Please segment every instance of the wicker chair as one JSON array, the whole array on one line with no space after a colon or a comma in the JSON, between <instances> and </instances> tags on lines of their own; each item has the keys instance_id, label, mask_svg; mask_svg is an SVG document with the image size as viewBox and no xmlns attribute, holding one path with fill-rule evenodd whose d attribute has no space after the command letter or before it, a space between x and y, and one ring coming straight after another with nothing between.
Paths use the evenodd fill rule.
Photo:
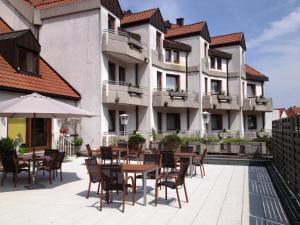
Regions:
<instances>
[{"instance_id":1,"label":"wicker chair","mask_svg":"<svg viewBox=\"0 0 300 225\"><path fill-rule=\"evenodd\" d=\"M102 164L105 164L107 160L109 160L111 165L112 163L113 165L113 159L115 158L112 151L112 147L101 146L100 148L101 156L101 160Z\"/></svg>"},{"instance_id":2,"label":"wicker chair","mask_svg":"<svg viewBox=\"0 0 300 225\"><path fill-rule=\"evenodd\" d=\"M162 181L163 176L161 176L156 180L155 191L155 206L157 206L158 191L158 187L160 187L164 186L165 188L165 198L167 201L167 188L176 189L176 192L179 205L179 208L181 208L181 204L179 195L178 188L181 186L183 186L185 194L186 200L188 203L188 198L186 189L185 178L189 165L189 160L187 159L181 159L180 162L180 170L176 172L172 171L173 172L168 173L164 180Z\"/></svg>"},{"instance_id":3,"label":"wicker chair","mask_svg":"<svg viewBox=\"0 0 300 225\"><path fill-rule=\"evenodd\" d=\"M141 158L140 158L143 153L143 148L144 144L140 144L139 143L138 148L132 147L134 146L129 146L129 164L131 160L137 160L139 164L141 160Z\"/></svg>"},{"instance_id":4,"label":"wicker chair","mask_svg":"<svg viewBox=\"0 0 300 225\"><path fill-rule=\"evenodd\" d=\"M193 146L183 145L181 147L181 152L189 153L193 153L194 151L194 147Z\"/></svg>"},{"instance_id":5,"label":"wicker chair","mask_svg":"<svg viewBox=\"0 0 300 225\"><path fill-rule=\"evenodd\" d=\"M99 194L99 193L101 178L100 166L98 165L96 157L91 157L93 158L85 159L85 163L89 176L89 183L88 190L86 198L88 199L90 194L91 183L98 183L98 187L97 194Z\"/></svg>"},{"instance_id":6,"label":"wicker chair","mask_svg":"<svg viewBox=\"0 0 300 225\"><path fill-rule=\"evenodd\" d=\"M174 151L161 151L161 165L163 169L164 174L166 169L167 170L175 171L173 170L175 170L177 165Z\"/></svg>"},{"instance_id":7,"label":"wicker chair","mask_svg":"<svg viewBox=\"0 0 300 225\"><path fill-rule=\"evenodd\" d=\"M201 175L202 179L204 175L205 176L204 164L204 160L207 153L207 149L204 149L203 153L198 156L193 157L193 164L195 167L199 166ZM196 174L196 168L195 170L195 176Z\"/></svg>"},{"instance_id":8,"label":"wicker chair","mask_svg":"<svg viewBox=\"0 0 300 225\"><path fill-rule=\"evenodd\" d=\"M125 152L121 152L120 157L121 155L121 158L123 158L125 162L128 162L128 156L129 158L128 152L124 151ZM119 142L117 145L118 148L124 148L128 149L128 143L123 142ZM122 159L120 159L118 159L120 160Z\"/></svg>"},{"instance_id":9,"label":"wicker chair","mask_svg":"<svg viewBox=\"0 0 300 225\"><path fill-rule=\"evenodd\" d=\"M89 144L86 145L87 152L89 157L91 157L95 156L99 158L101 157L101 152L98 150L92 150Z\"/></svg>"},{"instance_id":10,"label":"wicker chair","mask_svg":"<svg viewBox=\"0 0 300 225\"><path fill-rule=\"evenodd\" d=\"M48 178L51 185L52 183L52 173L56 172L55 171L57 160L57 153L54 153L52 156L51 160L44 160L42 165L38 167L38 170L42 170L43 172L43 177L45 173L45 171L48 172ZM54 174L53 177L54 179Z\"/></svg>"},{"instance_id":11,"label":"wicker chair","mask_svg":"<svg viewBox=\"0 0 300 225\"><path fill-rule=\"evenodd\" d=\"M57 171L60 170L60 175L61 181L63 180L62 175L62 164L64 160L65 156L65 152L61 152L59 150L56 154L56 156L55 160L56 160L54 165L53 176L54 177L55 177L54 174L54 169L56 173L56 177L57 175Z\"/></svg>"},{"instance_id":12,"label":"wicker chair","mask_svg":"<svg viewBox=\"0 0 300 225\"><path fill-rule=\"evenodd\" d=\"M17 175L23 171L28 173L28 183L30 183L30 165L27 163L19 163L18 160L17 156L16 151L6 151L2 153L2 157L3 173L1 185L3 186L4 182L4 178L6 178L6 174L8 173L12 173L13 175L14 187L18 186L17 185Z\"/></svg>"},{"instance_id":13,"label":"wicker chair","mask_svg":"<svg viewBox=\"0 0 300 225\"><path fill-rule=\"evenodd\" d=\"M132 203L134 206L135 198L134 191L135 187L135 183L133 177L129 176L126 181L121 165L102 165L101 168L101 183L100 204L100 210L102 210L103 195L103 191L106 191L106 200L109 204L109 193L113 191L122 191L122 212L124 212L125 202L125 192L126 194L128 188L132 188ZM128 183L129 178L132 182L133 183L129 184ZM110 196L111 201L112 203L112 192Z\"/></svg>"}]
</instances>

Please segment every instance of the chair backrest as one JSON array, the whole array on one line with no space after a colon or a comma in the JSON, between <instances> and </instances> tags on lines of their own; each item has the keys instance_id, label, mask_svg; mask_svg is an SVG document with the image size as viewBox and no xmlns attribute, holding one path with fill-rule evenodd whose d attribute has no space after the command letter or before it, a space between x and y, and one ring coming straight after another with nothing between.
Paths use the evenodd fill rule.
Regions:
<instances>
[{"instance_id":1,"label":"chair backrest","mask_svg":"<svg viewBox=\"0 0 300 225\"><path fill-rule=\"evenodd\" d=\"M96 182L100 180L101 176L101 167L97 164L97 160L95 164L95 162L96 158L88 158L90 159L85 159L85 164L88 171L89 176L91 181Z\"/></svg>"},{"instance_id":2,"label":"chair backrest","mask_svg":"<svg viewBox=\"0 0 300 225\"><path fill-rule=\"evenodd\" d=\"M203 153L200 155L200 160L203 161L207 153L207 149L204 149Z\"/></svg>"},{"instance_id":3,"label":"chair backrest","mask_svg":"<svg viewBox=\"0 0 300 225\"><path fill-rule=\"evenodd\" d=\"M195 153L198 155L200 155L201 151L201 145L199 144L196 145L196 149Z\"/></svg>"},{"instance_id":4,"label":"chair backrest","mask_svg":"<svg viewBox=\"0 0 300 225\"><path fill-rule=\"evenodd\" d=\"M176 168L175 155L174 151L161 151L162 163L162 167L167 168Z\"/></svg>"},{"instance_id":5,"label":"chair backrest","mask_svg":"<svg viewBox=\"0 0 300 225\"><path fill-rule=\"evenodd\" d=\"M113 158L112 147L110 147L102 146L101 148L100 146L101 158L103 160L112 160Z\"/></svg>"},{"instance_id":6,"label":"chair backrest","mask_svg":"<svg viewBox=\"0 0 300 225\"><path fill-rule=\"evenodd\" d=\"M2 163L4 173L5 172L10 172L14 173L17 172L17 163L18 165L16 151L5 151L1 154L2 158Z\"/></svg>"},{"instance_id":7,"label":"chair backrest","mask_svg":"<svg viewBox=\"0 0 300 225\"><path fill-rule=\"evenodd\" d=\"M122 142L118 142L117 147L124 148L128 148L128 143Z\"/></svg>"},{"instance_id":8,"label":"chair backrest","mask_svg":"<svg viewBox=\"0 0 300 225\"><path fill-rule=\"evenodd\" d=\"M55 161L55 169L60 169L62 165L63 161L65 157L65 152L58 151L56 154Z\"/></svg>"},{"instance_id":9,"label":"chair backrest","mask_svg":"<svg viewBox=\"0 0 300 225\"><path fill-rule=\"evenodd\" d=\"M189 159L187 158L181 158L180 161L180 169L178 177L178 185L182 185L185 179L185 175L186 176L189 165Z\"/></svg>"},{"instance_id":10,"label":"chair backrest","mask_svg":"<svg viewBox=\"0 0 300 225\"><path fill-rule=\"evenodd\" d=\"M58 149L45 149L44 154L44 156L50 156L51 157L54 153L58 152Z\"/></svg>"},{"instance_id":11,"label":"chair backrest","mask_svg":"<svg viewBox=\"0 0 300 225\"><path fill-rule=\"evenodd\" d=\"M112 190L123 190L124 180L124 176L121 165L101 165L101 171L102 185L103 189L107 191Z\"/></svg>"},{"instance_id":12,"label":"chair backrest","mask_svg":"<svg viewBox=\"0 0 300 225\"><path fill-rule=\"evenodd\" d=\"M181 152L189 153L193 153L194 149L193 146L183 145L181 147Z\"/></svg>"},{"instance_id":13,"label":"chair backrest","mask_svg":"<svg viewBox=\"0 0 300 225\"><path fill-rule=\"evenodd\" d=\"M143 163L145 164L156 165L160 165L161 163L161 154L144 154L144 158Z\"/></svg>"},{"instance_id":14,"label":"chair backrest","mask_svg":"<svg viewBox=\"0 0 300 225\"><path fill-rule=\"evenodd\" d=\"M88 154L89 157L92 157L92 151L89 144L86 144L86 147Z\"/></svg>"}]
</instances>

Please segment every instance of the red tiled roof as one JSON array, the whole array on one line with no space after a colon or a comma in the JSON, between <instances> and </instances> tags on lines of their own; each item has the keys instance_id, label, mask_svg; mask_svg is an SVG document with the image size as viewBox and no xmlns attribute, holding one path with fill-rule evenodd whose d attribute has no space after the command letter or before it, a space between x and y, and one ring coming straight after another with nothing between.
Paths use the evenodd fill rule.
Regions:
<instances>
[{"instance_id":1,"label":"red tiled roof","mask_svg":"<svg viewBox=\"0 0 300 225\"><path fill-rule=\"evenodd\" d=\"M22 0L30 4L35 7L40 9L44 9L54 7L63 5L72 3L78 1L83 1L81 0Z\"/></svg>"},{"instance_id":2,"label":"red tiled roof","mask_svg":"<svg viewBox=\"0 0 300 225\"><path fill-rule=\"evenodd\" d=\"M150 17L159 9L157 8L153 8L155 9L150 9L148 10L135 13L128 14L124 16L123 17L121 21L121 25L124 25L133 23L146 20L151 18Z\"/></svg>"},{"instance_id":3,"label":"red tiled roof","mask_svg":"<svg viewBox=\"0 0 300 225\"><path fill-rule=\"evenodd\" d=\"M237 32L239 33L225 34L227 35L216 36L211 38L211 42L210 44L211 46L218 45L233 43L241 42L243 37L243 33L241 32Z\"/></svg>"},{"instance_id":4,"label":"red tiled roof","mask_svg":"<svg viewBox=\"0 0 300 225\"><path fill-rule=\"evenodd\" d=\"M262 78L262 79L264 78L268 78L260 72L258 71L246 64L245 66L245 70L246 74L248 74L255 77Z\"/></svg>"},{"instance_id":5,"label":"red tiled roof","mask_svg":"<svg viewBox=\"0 0 300 225\"><path fill-rule=\"evenodd\" d=\"M172 24L170 29L168 29L167 34L164 36L167 38L171 38L184 35L196 33L201 31L205 23L206 22L200 22L196 23L182 26L177 26L179 25Z\"/></svg>"},{"instance_id":6,"label":"red tiled roof","mask_svg":"<svg viewBox=\"0 0 300 225\"><path fill-rule=\"evenodd\" d=\"M40 76L38 77L23 74L18 72L5 60L0 53L0 88L11 90L18 90L28 92L35 92L68 98L76 99L80 99L79 93L75 90L55 71L40 57L39 66L40 66L39 70ZM0 33L8 32L12 31L0 17Z\"/></svg>"},{"instance_id":7,"label":"red tiled roof","mask_svg":"<svg viewBox=\"0 0 300 225\"><path fill-rule=\"evenodd\" d=\"M286 111L286 112L288 116L289 117L297 115L300 115L300 107L295 106L288 108Z\"/></svg>"}]
</instances>

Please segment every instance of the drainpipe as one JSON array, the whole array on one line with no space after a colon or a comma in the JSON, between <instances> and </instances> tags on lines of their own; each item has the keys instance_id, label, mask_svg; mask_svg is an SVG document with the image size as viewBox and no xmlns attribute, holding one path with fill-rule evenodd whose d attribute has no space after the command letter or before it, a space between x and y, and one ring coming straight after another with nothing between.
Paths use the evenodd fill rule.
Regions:
<instances>
[{"instance_id":1,"label":"drainpipe","mask_svg":"<svg viewBox=\"0 0 300 225\"><path fill-rule=\"evenodd\" d=\"M226 66L227 64L226 68L227 66L226 70L227 78L226 82L227 96L229 96L229 67L228 69L229 64L229 60L227 58L226 61Z\"/></svg>"},{"instance_id":2,"label":"drainpipe","mask_svg":"<svg viewBox=\"0 0 300 225\"><path fill-rule=\"evenodd\" d=\"M264 82L262 80L261 84L262 88L262 95L264 98Z\"/></svg>"},{"instance_id":3,"label":"drainpipe","mask_svg":"<svg viewBox=\"0 0 300 225\"><path fill-rule=\"evenodd\" d=\"M138 64L135 64L135 85L138 86L138 71L139 73L138 68L139 70Z\"/></svg>"},{"instance_id":4,"label":"drainpipe","mask_svg":"<svg viewBox=\"0 0 300 225\"><path fill-rule=\"evenodd\" d=\"M186 92L188 89L188 58L189 52L186 52ZM187 114L187 130L191 129L190 128L190 110L188 107L186 112Z\"/></svg>"}]
</instances>

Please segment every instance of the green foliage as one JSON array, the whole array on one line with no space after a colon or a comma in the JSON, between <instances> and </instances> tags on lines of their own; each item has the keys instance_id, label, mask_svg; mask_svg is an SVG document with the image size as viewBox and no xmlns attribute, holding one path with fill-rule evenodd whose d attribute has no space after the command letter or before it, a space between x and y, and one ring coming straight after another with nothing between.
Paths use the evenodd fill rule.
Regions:
<instances>
[{"instance_id":1,"label":"green foliage","mask_svg":"<svg viewBox=\"0 0 300 225\"><path fill-rule=\"evenodd\" d=\"M142 135L135 132L134 134L130 136L128 142L129 146L136 146L140 144L144 144L146 140Z\"/></svg>"},{"instance_id":2,"label":"green foliage","mask_svg":"<svg viewBox=\"0 0 300 225\"><path fill-rule=\"evenodd\" d=\"M161 142L162 143L166 145L176 145L178 146L182 144L183 143L181 138L179 137L177 133L173 133L173 134L168 135L163 138Z\"/></svg>"},{"instance_id":3,"label":"green foliage","mask_svg":"<svg viewBox=\"0 0 300 225\"><path fill-rule=\"evenodd\" d=\"M227 138L223 140L223 143L226 144L232 143L239 144L245 144L249 143L249 141L245 139L241 138Z\"/></svg>"},{"instance_id":4,"label":"green foliage","mask_svg":"<svg viewBox=\"0 0 300 225\"><path fill-rule=\"evenodd\" d=\"M157 133L155 129L153 127L151 132L153 133L151 134L154 141L158 140L157 139Z\"/></svg>"},{"instance_id":5,"label":"green foliage","mask_svg":"<svg viewBox=\"0 0 300 225\"><path fill-rule=\"evenodd\" d=\"M15 150L16 145L15 140L12 139L8 137L6 138L1 138L0 141L0 152L5 151Z\"/></svg>"},{"instance_id":6,"label":"green foliage","mask_svg":"<svg viewBox=\"0 0 300 225\"><path fill-rule=\"evenodd\" d=\"M221 140L217 137L208 137L206 140L204 137L203 142L204 143L219 143L220 141Z\"/></svg>"},{"instance_id":7,"label":"green foliage","mask_svg":"<svg viewBox=\"0 0 300 225\"><path fill-rule=\"evenodd\" d=\"M187 145L189 143L197 142L197 143L201 142L202 144L204 141L204 139L199 136L185 136L181 138L182 140L182 144Z\"/></svg>"},{"instance_id":8,"label":"green foliage","mask_svg":"<svg viewBox=\"0 0 300 225\"><path fill-rule=\"evenodd\" d=\"M256 142L264 142L266 143L266 147L270 150L272 149L272 137L265 135L264 136L255 138L253 141Z\"/></svg>"},{"instance_id":9,"label":"green foliage","mask_svg":"<svg viewBox=\"0 0 300 225\"><path fill-rule=\"evenodd\" d=\"M83 144L83 140L82 137L77 137L76 139L75 137L74 144L76 146L81 146Z\"/></svg>"}]
</instances>

